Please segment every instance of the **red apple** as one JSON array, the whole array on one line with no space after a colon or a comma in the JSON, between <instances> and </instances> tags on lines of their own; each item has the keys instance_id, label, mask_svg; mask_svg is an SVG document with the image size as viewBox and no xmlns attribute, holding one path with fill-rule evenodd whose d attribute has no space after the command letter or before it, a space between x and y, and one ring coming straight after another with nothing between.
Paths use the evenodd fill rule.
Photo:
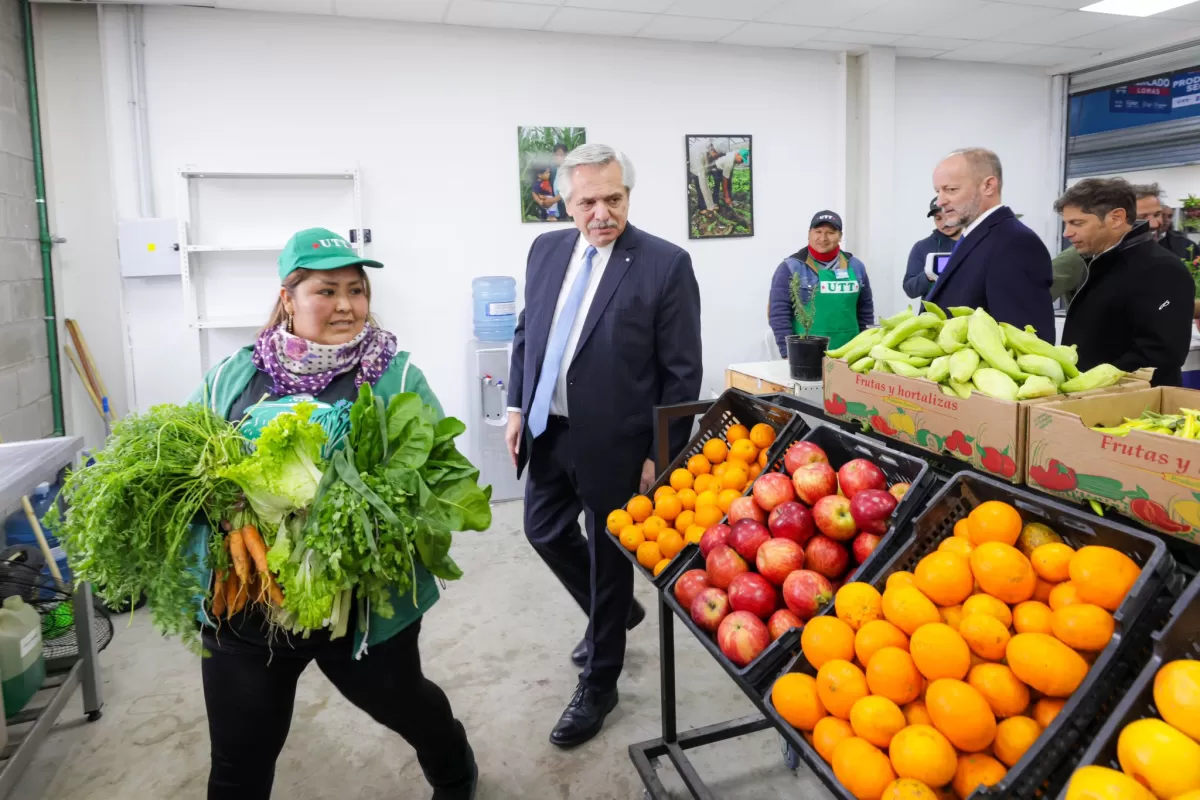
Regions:
<instances>
[{"instance_id":1,"label":"red apple","mask_svg":"<svg viewBox=\"0 0 1200 800\"><path fill-rule=\"evenodd\" d=\"M699 593L710 586L707 572L703 569L692 569L682 574L677 580L674 587L675 596L683 608L690 609L692 602Z\"/></svg>"},{"instance_id":2,"label":"red apple","mask_svg":"<svg viewBox=\"0 0 1200 800\"><path fill-rule=\"evenodd\" d=\"M801 545L805 544L815 531L811 510L806 506L797 502L786 502L776 507L771 513L768 519L768 527L773 537L792 540Z\"/></svg>"},{"instance_id":3,"label":"red apple","mask_svg":"<svg viewBox=\"0 0 1200 800\"><path fill-rule=\"evenodd\" d=\"M822 607L833 599L833 589L826 576L810 570L797 570L790 574L783 584L783 597L788 609L800 619L805 621L811 619Z\"/></svg>"},{"instance_id":4,"label":"red apple","mask_svg":"<svg viewBox=\"0 0 1200 800\"><path fill-rule=\"evenodd\" d=\"M817 572L832 580L840 578L846 570L850 561L848 552L840 543L828 537L818 534L809 541L805 550L805 563L808 570Z\"/></svg>"},{"instance_id":5,"label":"red apple","mask_svg":"<svg viewBox=\"0 0 1200 800\"><path fill-rule=\"evenodd\" d=\"M733 548L726 545L720 545L711 550L706 559L706 569L711 586L722 590L727 589L733 579L737 575L748 571L747 562Z\"/></svg>"},{"instance_id":6,"label":"red apple","mask_svg":"<svg viewBox=\"0 0 1200 800\"><path fill-rule=\"evenodd\" d=\"M723 654L739 667L744 667L756 658L770 644L770 634L764 622L752 614L744 611L735 611L724 618L720 624L717 633L717 641Z\"/></svg>"},{"instance_id":7,"label":"red apple","mask_svg":"<svg viewBox=\"0 0 1200 800\"><path fill-rule=\"evenodd\" d=\"M839 495L831 495L819 499L813 508L813 516L816 526L820 532L833 539L840 541L848 541L853 538L856 532L855 520L851 512L851 500Z\"/></svg>"},{"instance_id":8,"label":"red apple","mask_svg":"<svg viewBox=\"0 0 1200 800\"><path fill-rule=\"evenodd\" d=\"M699 544L699 547L703 557L707 558L709 554L715 547L728 544L729 538L731 531L730 526L723 524L717 524L708 528L703 535Z\"/></svg>"},{"instance_id":9,"label":"red apple","mask_svg":"<svg viewBox=\"0 0 1200 800\"><path fill-rule=\"evenodd\" d=\"M785 608L775 611L770 617L767 622L768 631L773 642L789 630L793 628L803 628L804 622L795 613Z\"/></svg>"},{"instance_id":10,"label":"red apple","mask_svg":"<svg viewBox=\"0 0 1200 800\"><path fill-rule=\"evenodd\" d=\"M783 473L772 472L761 476L754 483L752 492L754 500L761 509L767 512L771 512L781 504L795 500L795 491L791 479Z\"/></svg>"},{"instance_id":11,"label":"red apple","mask_svg":"<svg viewBox=\"0 0 1200 800\"><path fill-rule=\"evenodd\" d=\"M857 535L854 539L851 546L854 559L858 564L862 564L871 554L875 550L882 537L871 533L863 532Z\"/></svg>"},{"instance_id":12,"label":"red apple","mask_svg":"<svg viewBox=\"0 0 1200 800\"><path fill-rule=\"evenodd\" d=\"M801 441L791 446L785 454L784 463L785 469L789 475L793 475L803 465L820 462L829 463L828 457L822 448L811 442Z\"/></svg>"},{"instance_id":13,"label":"red apple","mask_svg":"<svg viewBox=\"0 0 1200 800\"><path fill-rule=\"evenodd\" d=\"M888 528L891 516L898 504L897 499L887 491L875 489L866 489L855 494L850 503L850 510L854 521L860 530L879 535L885 534Z\"/></svg>"},{"instance_id":14,"label":"red apple","mask_svg":"<svg viewBox=\"0 0 1200 800\"><path fill-rule=\"evenodd\" d=\"M782 585L788 574L796 570L802 569L804 565L804 551L801 545L789 539L773 538L761 545L756 556L756 564L759 574L771 583L777 586Z\"/></svg>"},{"instance_id":15,"label":"red apple","mask_svg":"<svg viewBox=\"0 0 1200 800\"><path fill-rule=\"evenodd\" d=\"M731 526L743 519L749 519L765 524L767 516L763 509L758 506L752 496L741 496L731 502L728 514L728 522Z\"/></svg>"},{"instance_id":16,"label":"red apple","mask_svg":"<svg viewBox=\"0 0 1200 800\"><path fill-rule=\"evenodd\" d=\"M731 609L735 611L747 611L764 620L776 609L778 601L777 591L763 576L752 572L747 572L734 577L729 586L727 593Z\"/></svg>"},{"instance_id":17,"label":"red apple","mask_svg":"<svg viewBox=\"0 0 1200 800\"><path fill-rule=\"evenodd\" d=\"M723 620L730 612L730 608L728 598L725 592L715 587L710 587L702 591L694 598L690 608L690 613L693 620L699 627L711 633L715 633Z\"/></svg>"},{"instance_id":18,"label":"red apple","mask_svg":"<svg viewBox=\"0 0 1200 800\"><path fill-rule=\"evenodd\" d=\"M732 526L729 544L742 558L751 563L755 562L758 550L761 545L771 539L769 529L761 522L751 519L744 519L734 522Z\"/></svg>"},{"instance_id":19,"label":"red apple","mask_svg":"<svg viewBox=\"0 0 1200 800\"><path fill-rule=\"evenodd\" d=\"M820 498L835 494L837 490L837 475L829 464L825 462L815 462L800 466L793 475L793 483L796 494L800 501L810 506L816 503Z\"/></svg>"},{"instance_id":20,"label":"red apple","mask_svg":"<svg viewBox=\"0 0 1200 800\"><path fill-rule=\"evenodd\" d=\"M839 486L844 494L849 498L861 491L868 489L878 489L887 491L887 480L883 473L875 464L864 458L850 460L838 470Z\"/></svg>"},{"instance_id":21,"label":"red apple","mask_svg":"<svg viewBox=\"0 0 1200 800\"><path fill-rule=\"evenodd\" d=\"M899 501L905 496L911 487L910 483L897 483L888 488L888 492Z\"/></svg>"}]
</instances>

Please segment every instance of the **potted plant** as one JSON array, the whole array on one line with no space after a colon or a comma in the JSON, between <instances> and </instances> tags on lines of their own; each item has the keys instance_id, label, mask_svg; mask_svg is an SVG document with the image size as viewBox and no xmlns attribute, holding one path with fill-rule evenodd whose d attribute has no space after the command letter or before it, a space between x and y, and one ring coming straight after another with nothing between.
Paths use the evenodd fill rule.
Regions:
<instances>
[{"instance_id":1,"label":"potted plant","mask_svg":"<svg viewBox=\"0 0 1200 800\"><path fill-rule=\"evenodd\" d=\"M787 337L787 351L791 377L797 380L815 381L820 380L823 355L829 344L829 338L822 336L812 336L811 332L815 317L815 302L819 289L819 281L810 288L803 287L799 274L792 274L790 289L791 301L795 323L800 332Z\"/></svg>"},{"instance_id":2,"label":"potted plant","mask_svg":"<svg viewBox=\"0 0 1200 800\"><path fill-rule=\"evenodd\" d=\"M1182 203L1183 217L1182 226L1185 231L1194 232L1200 232L1200 197L1193 195L1189 195Z\"/></svg>"}]
</instances>

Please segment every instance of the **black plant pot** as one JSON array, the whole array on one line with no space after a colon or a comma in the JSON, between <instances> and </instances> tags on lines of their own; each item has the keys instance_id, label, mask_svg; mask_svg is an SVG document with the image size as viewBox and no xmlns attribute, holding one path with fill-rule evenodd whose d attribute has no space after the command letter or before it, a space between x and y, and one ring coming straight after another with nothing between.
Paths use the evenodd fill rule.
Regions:
<instances>
[{"instance_id":1,"label":"black plant pot","mask_svg":"<svg viewBox=\"0 0 1200 800\"><path fill-rule=\"evenodd\" d=\"M829 337L814 336L788 335L786 339L789 365L791 377L796 380L815 381L821 379L821 366L824 353L828 348Z\"/></svg>"}]
</instances>

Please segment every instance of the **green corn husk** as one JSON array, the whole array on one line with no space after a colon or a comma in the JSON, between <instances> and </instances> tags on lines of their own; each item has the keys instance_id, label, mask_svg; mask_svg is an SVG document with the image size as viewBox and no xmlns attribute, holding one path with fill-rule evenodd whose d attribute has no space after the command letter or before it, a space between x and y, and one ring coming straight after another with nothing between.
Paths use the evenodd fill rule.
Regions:
<instances>
[{"instance_id":1,"label":"green corn husk","mask_svg":"<svg viewBox=\"0 0 1200 800\"><path fill-rule=\"evenodd\" d=\"M950 354L961 350L967 346L967 326L969 322L969 317L954 317L943 324L936 341L945 353Z\"/></svg>"},{"instance_id":2,"label":"green corn husk","mask_svg":"<svg viewBox=\"0 0 1200 800\"><path fill-rule=\"evenodd\" d=\"M1012 380L1023 380L1025 376L1013 358L1007 354L1004 344L1004 334L1001 328L989 314L982 309L977 309L968 320L968 342L981 358L994 368L1004 373ZM1016 387L1014 382L1014 397Z\"/></svg>"},{"instance_id":3,"label":"green corn husk","mask_svg":"<svg viewBox=\"0 0 1200 800\"><path fill-rule=\"evenodd\" d=\"M1042 376L1048 378L1057 386L1061 385L1066 379L1062 365L1055 359L1041 355L1023 354L1016 358L1019 368L1032 376Z\"/></svg>"},{"instance_id":4,"label":"green corn husk","mask_svg":"<svg viewBox=\"0 0 1200 800\"><path fill-rule=\"evenodd\" d=\"M1000 370L988 367L981 367L975 371L971 379L975 388L982 393L991 397L1016 402L1018 393L1018 385L1013 379Z\"/></svg>"},{"instance_id":5,"label":"green corn husk","mask_svg":"<svg viewBox=\"0 0 1200 800\"><path fill-rule=\"evenodd\" d=\"M1023 400L1058 395L1058 390L1051 378L1040 375L1031 375L1020 387L1017 393L1017 400Z\"/></svg>"},{"instance_id":6,"label":"green corn husk","mask_svg":"<svg viewBox=\"0 0 1200 800\"><path fill-rule=\"evenodd\" d=\"M944 355L934 359L929 366L926 377L930 380L939 383L945 382L950 377L950 364L951 356Z\"/></svg>"},{"instance_id":7,"label":"green corn husk","mask_svg":"<svg viewBox=\"0 0 1200 800\"><path fill-rule=\"evenodd\" d=\"M949 363L950 379L958 384L966 384L979 366L980 358L978 354L974 349L966 348L951 355Z\"/></svg>"},{"instance_id":8,"label":"green corn husk","mask_svg":"<svg viewBox=\"0 0 1200 800\"><path fill-rule=\"evenodd\" d=\"M945 355L945 351L934 342L928 339L916 337L914 336L900 343L896 349L903 353L920 357L933 359Z\"/></svg>"},{"instance_id":9,"label":"green corn husk","mask_svg":"<svg viewBox=\"0 0 1200 800\"><path fill-rule=\"evenodd\" d=\"M1063 383L1059 389L1064 393L1071 393L1097 389L1115 385L1127 374L1110 364L1101 364Z\"/></svg>"}]
</instances>

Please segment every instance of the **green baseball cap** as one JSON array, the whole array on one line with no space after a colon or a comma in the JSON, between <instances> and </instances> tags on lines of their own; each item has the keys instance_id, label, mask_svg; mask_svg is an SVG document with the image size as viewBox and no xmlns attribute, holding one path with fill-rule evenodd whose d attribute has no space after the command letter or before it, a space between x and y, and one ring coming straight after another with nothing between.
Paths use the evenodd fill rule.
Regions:
<instances>
[{"instance_id":1,"label":"green baseball cap","mask_svg":"<svg viewBox=\"0 0 1200 800\"><path fill-rule=\"evenodd\" d=\"M284 247L278 259L279 275L281 282L293 271L300 268L312 270L331 270L358 265L366 267L381 268L383 263L362 257L346 239L333 231L322 228L310 228L294 234Z\"/></svg>"}]
</instances>

